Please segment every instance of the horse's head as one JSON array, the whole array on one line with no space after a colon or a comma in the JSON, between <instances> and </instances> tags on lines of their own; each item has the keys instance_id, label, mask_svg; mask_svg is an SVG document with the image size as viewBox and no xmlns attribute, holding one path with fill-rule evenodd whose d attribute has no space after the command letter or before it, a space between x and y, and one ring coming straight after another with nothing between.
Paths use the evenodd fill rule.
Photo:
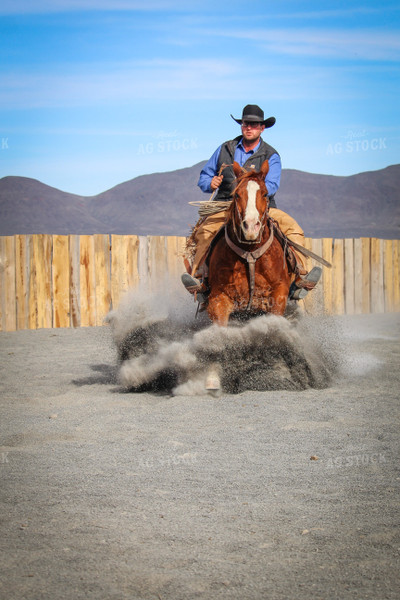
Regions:
<instances>
[{"instance_id":1,"label":"horse's head","mask_svg":"<svg viewBox=\"0 0 400 600\"><path fill-rule=\"evenodd\" d=\"M245 241L252 242L261 238L262 233L265 223L266 214L268 210L268 194L265 182L265 176L268 174L269 166L267 159L262 165L260 171L244 171L238 163L234 162L232 167L237 178L237 184L233 192L232 216L235 222L236 228L241 230L240 236L244 236Z\"/></svg>"}]
</instances>

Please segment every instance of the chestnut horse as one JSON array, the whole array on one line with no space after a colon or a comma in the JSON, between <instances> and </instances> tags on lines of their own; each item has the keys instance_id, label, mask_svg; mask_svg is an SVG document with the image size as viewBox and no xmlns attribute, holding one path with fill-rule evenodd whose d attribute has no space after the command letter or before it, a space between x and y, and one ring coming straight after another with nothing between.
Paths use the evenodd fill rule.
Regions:
<instances>
[{"instance_id":1,"label":"chestnut horse","mask_svg":"<svg viewBox=\"0 0 400 600\"><path fill-rule=\"evenodd\" d=\"M245 172L235 161L232 167L237 178L237 184L233 192L233 200L228 212L225 228L225 235L220 237L215 244L210 257L208 278L210 290L207 309L210 319L221 326L227 325L230 316L233 312L246 313L271 313L282 316L285 312L292 275L289 271L281 243L274 235L273 225L268 215L268 193L264 180L269 168L268 161L264 161L259 172L253 171Z\"/></svg>"}]
</instances>

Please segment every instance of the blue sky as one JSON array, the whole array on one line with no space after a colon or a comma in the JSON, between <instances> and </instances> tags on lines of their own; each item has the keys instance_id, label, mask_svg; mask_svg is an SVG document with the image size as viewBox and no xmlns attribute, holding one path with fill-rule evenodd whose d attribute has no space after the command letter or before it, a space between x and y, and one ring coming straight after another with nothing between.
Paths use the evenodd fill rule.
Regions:
<instances>
[{"instance_id":1,"label":"blue sky","mask_svg":"<svg viewBox=\"0 0 400 600\"><path fill-rule=\"evenodd\" d=\"M328 2L313 1L250 2L131 0L1 0L0 25L2 48L0 99L0 176L15 175L30 177L69 192L91 196L139 175L188 167L208 158L220 143L241 133L229 114L240 117L245 103L260 104L267 116L276 116L276 125L265 132L264 139L280 151L283 167L334 175L347 175L400 163L400 8L397 2L344 1Z\"/></svg>"}]
</instances>

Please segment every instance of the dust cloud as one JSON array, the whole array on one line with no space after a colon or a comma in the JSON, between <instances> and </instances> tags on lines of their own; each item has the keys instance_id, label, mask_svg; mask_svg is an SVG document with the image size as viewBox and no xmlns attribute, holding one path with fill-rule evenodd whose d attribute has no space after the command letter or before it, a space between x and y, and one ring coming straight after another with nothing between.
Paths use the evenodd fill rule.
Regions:
<instances>
[{"instance_id":1,"label":"dust cloud","mask_svg":"<svg viewBox=\"0 0 400 600\"><path fill-rule=\"evenodd\" d=\"M302 390L308 388L326 388L340 370L342 350L333 321L326 318L313 318L302 315L300 311L292 308L292 313L286 318L270 315L257 316L244 322L234 321L225 329L212 324L204 312L195 317L196 306L188 295L158 294L139 289L126 294L118 309L108 315L119 357L119 383L133 392L147 391L169 393L175 395L202 395L206 394L205 379L210 365L218 365L223 391L227 393L240 393L247 390Z\"/></svg>"}]
</instances>

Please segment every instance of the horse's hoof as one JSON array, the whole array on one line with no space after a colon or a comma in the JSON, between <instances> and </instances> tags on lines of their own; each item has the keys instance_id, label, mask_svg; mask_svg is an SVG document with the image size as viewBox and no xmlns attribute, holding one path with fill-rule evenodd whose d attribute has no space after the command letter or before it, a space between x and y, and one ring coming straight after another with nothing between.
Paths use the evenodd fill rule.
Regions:
<instances>
[{"instance_id":1,"label":"horse's hoof","mask_svg":"<svg viewBox=\"0 0 400 600\"><path fill-rule=\"evenodd\" d=\"M219 377L208 377L206 381L206 390L209 391L218 390L222 387L221 386Z\"/></svg>"},{"instance_id":2,"label":"horse's hoof","mask_svg":"<svg viewBox=\"0 0 400 600\"><path fill-rule=\"evenodd\" d=\"M218 374L218 369L214 367L212 367L209 371L207 375L205 386L208 393L210 393L214 394L220 391L221 389L221 383L219 373Z\"/></svg>"}]
</instances>

